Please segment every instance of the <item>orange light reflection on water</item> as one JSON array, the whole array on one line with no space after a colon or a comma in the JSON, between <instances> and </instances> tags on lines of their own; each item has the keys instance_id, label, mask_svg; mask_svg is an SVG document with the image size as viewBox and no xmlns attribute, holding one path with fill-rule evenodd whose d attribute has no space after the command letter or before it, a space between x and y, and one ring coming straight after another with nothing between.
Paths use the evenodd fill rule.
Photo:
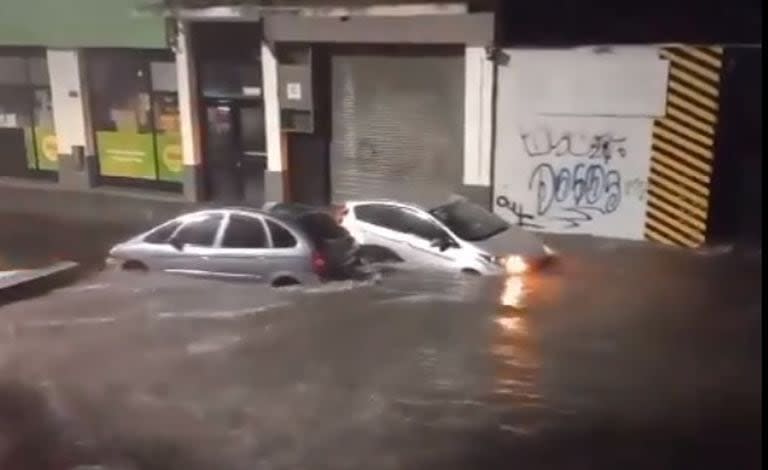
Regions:
<instances>
[{"instance_id":1,"label":"orange light reflection on water","mask_svg":"<svg viewBox=\"0 0 768 470\"><path fill-rule=\"evenodd\" d=\"M521 276L511 276L506 278L500 298L500 304L505 307L520 309L525 306L525 299L527 291L525 277Z\"/></svg>"}]
</instances>

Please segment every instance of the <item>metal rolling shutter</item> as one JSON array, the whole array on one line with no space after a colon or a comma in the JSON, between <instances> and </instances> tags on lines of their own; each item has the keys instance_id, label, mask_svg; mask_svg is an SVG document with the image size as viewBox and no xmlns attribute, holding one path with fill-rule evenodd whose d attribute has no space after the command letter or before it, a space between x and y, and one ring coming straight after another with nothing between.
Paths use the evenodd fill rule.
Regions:
<instances>
[{"instance_id":1,"label":"metal rolling shutter","mask_svg":"<svg viewBox=\"0 0 768 470\"><path fill-rule=\"evenodd\" d=\"M332 120L331 171L332 197L335 202L365 198L392 198L426 204L443 201L456 190L461 181L463 152L464 74L463 56L457 53L452 55L385 55L337 54L332 57Z\"/></svg>"}]
</instances>

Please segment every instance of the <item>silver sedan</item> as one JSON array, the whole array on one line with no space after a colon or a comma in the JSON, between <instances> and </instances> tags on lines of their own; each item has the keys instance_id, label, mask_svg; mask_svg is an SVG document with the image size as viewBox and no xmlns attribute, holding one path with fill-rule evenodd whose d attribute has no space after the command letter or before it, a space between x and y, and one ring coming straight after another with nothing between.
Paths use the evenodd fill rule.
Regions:
<instances>
[{"instance_id":1,"label":"silver sedan","mask_svg":"<svg viewBox=\"0 0 768 470\"><path fill-rule=\"evenodd\" d=\"M110 250L110 262L128 270L150 270L218 278L254 280L277 286L310 283L333 277L354 263L356 247L354 239L329 216L320 214L305 214L295 217L279 217L253 209L227 208L200 211L180 216L115 246Z\"/></svg>"}]
</instances>

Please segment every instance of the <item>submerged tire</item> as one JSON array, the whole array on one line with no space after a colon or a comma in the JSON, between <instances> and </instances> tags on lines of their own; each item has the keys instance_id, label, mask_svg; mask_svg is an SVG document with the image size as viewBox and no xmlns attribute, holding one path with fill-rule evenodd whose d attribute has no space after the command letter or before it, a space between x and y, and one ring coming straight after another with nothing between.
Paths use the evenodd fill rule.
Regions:
<instances>
[{"instance_id":1,"label":"submerged tire","mask_svg":"<svg viewBox=\"0 0 768 470\"><path fill-rule=\"evenodd\" d=\"M145 272L148 270L147 266L143 263L139 261L133 260L129 260L122 264L122 271L141 272Z\"/></svg>"},{"instance_id":2,"label":"submerged tire","mask_svg":"<svg viewBox=\"0 0 768 470\"><path fill-rule=\"evenodd\" d=\"M278 288L292 286L300 285L300 283L297 279L287 276L281 276L272 281L272 287Z\"/></svg>"}]
</instances>

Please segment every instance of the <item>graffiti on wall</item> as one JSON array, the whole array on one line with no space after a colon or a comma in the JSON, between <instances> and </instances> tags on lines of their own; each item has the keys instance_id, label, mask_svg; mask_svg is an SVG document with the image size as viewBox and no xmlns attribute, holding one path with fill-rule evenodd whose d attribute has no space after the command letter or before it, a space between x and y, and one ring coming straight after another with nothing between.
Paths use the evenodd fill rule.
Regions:
<instances>
[{"instance_id":1,"label":"graffiti on wall","mask_svg":"<svg viewBox=\"0 0 768 470\"><path fill-rule=\"evenodd\" d=\"M495 200L496 210L514 224L527 229L557 231L595 231L601 220L621 213L624 206L644 206L647 180L648 149L635 145L629 132L623 132L622 129L589 131L582 126L567 127L554 125L539 125L532 129L521 129L517 136L519 140L518 162L514 167L514 184L507 184L508 190L497 193ZM620 223L620 218L612 217L615 222Z\"/></svg>"},{"instance_id":2,"label":"graffiti on wall","mask_svg":"<svg viewBox=\"0 0 768 470\"><path fill-rule=\"evenodd\" d=\"M493 171L494 211L510 222L531 230L585 234L643 240L648 202L654 194L646 195L650 173L654 118L666 113L666 95L669 61L659 58L659 47L615 46L608 55L590 48L548 49L505 48L506 65L498 67Z\"/></svg>"}]
</instances>

